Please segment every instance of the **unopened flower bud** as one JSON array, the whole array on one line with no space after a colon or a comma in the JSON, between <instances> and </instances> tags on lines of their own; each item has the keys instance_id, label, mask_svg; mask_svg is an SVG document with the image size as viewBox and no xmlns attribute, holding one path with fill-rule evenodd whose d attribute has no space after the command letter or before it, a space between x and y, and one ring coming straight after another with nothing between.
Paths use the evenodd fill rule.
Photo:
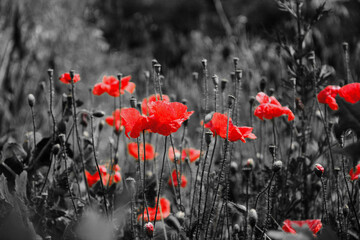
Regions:
<instances>
[{"instance_id":1,"label":"unopened flower bud","mask_svg":"<svg viewBox=\"0 0 360 240\"><path fill-rule=\"evenodd\" d=\"M207 66L207 60L206 59L202 59L201 63L202 63L203 68L206 68Z\"/></svg>"},{"instance_id":2,"label":"unopened flower bud","mask_svg":"<svg viewBox=\"0 0 360 240\"><path fill-rule=\"evenodd\" d=\"M214 112L211 112L205 115L205 117L204 122L205 120L205 124L209 122L209 120L210 122L214 114Z\"/></svg>"},{"instance_id":3,"label":"unopened flower bud","mask_svg":"<svg viewBox=\"0 0 360 240\"><path fill-rule=\"evenodd\" d=\"M175 217L179 219L180 220L184 220L185 216L185 213L183 211L179 211L175 213Z\"/></svg>"},{"instance_id":4,"label":"unopened flower bud","mask_svg":"<svg viewBox=\"0 0 360 240\"><path fill-rule=\"evenodd\" d=\"M319 164L315 164L314 171L316 175L320 178L321 178L324 172L324 168L323 166Z\"/></svg>"},{"instance_id":5,"label":"unopened flower bud","mask_svg":"<svg viewBox=\"0 0 360 240\"><path fill-rule=\"evenodd\" d=\"M94 116L92 117L101 118L106 114L102 111L97 111L92 114Z\"/></svg>"},{"instance_id":6,"label":"unopened flower bud","mask_svg":"<svg viewBox=\"0 0 360 240\"><path fill-rule=\"evenodd\" d=\"M275 172L275 173L281 170L283 164L282 161L278 160L274 162L272 168L273 172Z\"/></svg>"},{"instance_id":7,"label":"unopened flower bud","mask_svg":"<svg viewBox=\"0 0 360 240\"><path fill-rule=\"evenodd\" d=\"M53 155L57 155L60 151L60 145L59 144L55 144L54 146L53 144L52 151Z\"/></svg>"},{"instance_id":8,"label":"unopened flower bud","mask_svg":"<svg viewBox=\"0 0 360 240\"><path fill-rule=\"evenodd\" d=\"M150 238L152 238L154 233L154 227L152 223L151 222L147 222L149 223L146 223L144 227L146 235Z\"/></svg>"},{"instance_id":9,"label":"unopened flower bud","mask_svg":"<svg viewBox=\"0 0 360 240\"><path fill-rule=\"evenodd\" d=\"M226 79L222 79L221 82L221 91L223 92L225 89L228 82L228 80Z\"/></svg>"},{"instance_id":10,"label":"unopened flower bud","mask_svg":"<svg viewBox=\"0 0 360 240\"><path fill-rule=\"evenodd\" d=\"M137 99L133 96L131 96L130 100L130 104L132 108L136 108L137 106Z\"/></svg>"},{"instance_id":11,"label":"unopened flower bud","mask_svg":"<svg viewBox=\"0 0 360 240\"><path fill-rule=\"evenodd\" d=\"M229 95L228 98L228 107L229 109L232 108L235 101L235 97L231 95Z\"/></svg>"},{"instance_id":12,"label":"unopened flower bud","mask_svg":"<svg viewBox=\"0 0 360 240\"><path fill-rule=\"evenodd\" d=\"M254 228L258 220L258 215L255 209L250 209L249 214L248 212L249 219L249 223L252 228Z\"/></svg>"},{"instance_id":13,"label":"unopened flower bud","mask_svg":"<svg viewBox=\"0 0 360 240\"><path fill-rule=\"evenodd\" d=\"M262 78L260 82L260 91L263 92L265 91L266 86L266 82L267 82L265 78Z\"/></svg>"},{"instance_id":14,"label":"unopened flower bud","mask_svg":"<svg viewBox=\"0 0 360 240\"><path fill-rule=\"evenodd\" d=\"M28 97L28 103L31 108L34 106L36 101L34 95L33 94L29 94Z\"/></svg>"},{"instance_id":15,"label":"unopened flower bud","mask_svg":"<svg viewBox=\"0 0 360 240\"><path fill-rule=\"evenodd\" d=\"M205 141L208 147L210 145L213 134L211 131L207 131L205 134Z\"/></svg>"},{"instance_id":16,"label":"unopened flower bud","mask_svg":"<svg viewBox=\"0 0 360 240\"><path fill-rule=\"evenodd\" d=\"M217 87L219 83L219 79L217 75L214 74L212 77L213 83L215 87Z\"/></svg>"}]
</instances>

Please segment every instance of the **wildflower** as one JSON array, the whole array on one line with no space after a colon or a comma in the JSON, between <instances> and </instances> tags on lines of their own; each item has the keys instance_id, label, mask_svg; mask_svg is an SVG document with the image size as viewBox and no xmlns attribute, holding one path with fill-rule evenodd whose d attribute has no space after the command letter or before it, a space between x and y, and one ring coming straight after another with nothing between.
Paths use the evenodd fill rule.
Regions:
<instances>
[{"instance_id":1,"label":"wildflower","mask_svg":"<svg viewBox=\"0 0 360 240\"><path fill-rule=\"evenodd\" d=\"M152 223L151 222L147 222L149 223L146 223L144 227L146 235L151 238L153 237L154 229L154 227Z\"/></svg>"},{"instance_id":2,"label":"wildflower","mask_svg":"<svg viewBox=\"0 0 360 240\"><path fill-rule=\"evenodd\" d=\"M312 231L314 235L322 228L322 224L320 219L307 220L297 221L293 221L288 219L284 221L284 223L283 228L282 226L283 231L290 233L296 233L295 229L292 227L299 227L306 226Z\"/></svg>"},{"instance_id":3,"label":"wildflower","mask_svg":"<svg viewBox=\"0 0 360 240\"><path fill-rule=\"evenodd\" d=\"M263 120L264 118L268 119L272 119L276 117L279 117L283 115L287 115L288 117L288 121L291 121L295 119L295 117L291 110L287 107L283 107L277 100L276 98L272 96L270 97L264 93L263 92L259 92L256 97L256 99L260 104L255 110L254 115Z\"/></svg>"},{"instance_id":4,"label":"wildflower","mask_svg":"<svg viewBox=\"0 0 360 240\"><path fill-rule=\"evenodd\" d=\"M317 98L320 104L321 103L326 104L333 110L338 110L338 105L336 102L335 98L339 92L340 88L339 86L334 86L330 85L328 86L318 93Z\"/></svg>"},{"instance_id":5,"label":"wildflower","mask_svg":"<svg viewBox=\"0 0 360 240\"><path fill-rule=\"evenodd\" d=\"M351 84L344 85L339 91L339 96L343 98L344 98L344 100L350 103L354 104L359 101L360 101L360 83L349 83Z\"/></svg>"},{"instance_id":6,"label":"wildflower","mask_svg":"<svg viewBox=\"0 0 360 240\"><path fill-rule=\"evenodd\" d=\"M172 186L172 182L174 183L174 186L177 187L178 185L177 177L178 178L179 178L180 182L180 186L183 188L185 188L187 184L187 180L185 176L183 175L180 176L180 172L177 172L178 176L176 175L176 171L175 168L172 172L172 174L168 182L169 186ZM171 180L171 178L172 176L173 181Z\"/></svg>"},{"instance_id":7,"label":"wildflower","mask_svg":"<svg viewBox=\"0 0 360 240\"><path fill-rule=\"evenodd\" d=\"M359 179L360 173L360 165L359 163L356 167L356 170L354 174L354 170L352 167L349 173L350 177L352 181Z\"/></svg>"},{"instance_id":8,"label":"wildflower","mask_svg":"<svg viewBox=\"0 0 360 240\"><path fill-rule=\"evenodd\" d=\"M115 128L117 132L118 132L122 131L124 124L124 123L121 118L121 112L125 109L116 109L112 114L112 116L106 117L106 119L105 120L108 125L113 126L114 126L114 120L115 122Z\"/></svg>"},{"instance_id":9,"label":"wildflower","mask_svg":"<svg viewBox=\"0 0 360 240\"><path fill-rule=\"evenodd\" d=\"M156 94L156 98L154 94L148 97L149 98L144 98L141 105L142 112L143 114L148 116L149 114L149 104L158 100L161 100L161 98L159 94ZM169 96L165 95L162 95L163 101L171 102Z\"/></svg>"},{"instance_id":10,"label":"wildflower","mask_svg":"<svg viewBox=\"0 0 360 240\"><path fill-rule=\"evenodd\" d=\"M145 222L151 222L155 220L155 214L156 216L156 221L162 220L161 219L161 218L165 219L166 218L170 215L170 202L168 199L164 198L160 198L160 202L159 200L160 205L157 210L157 215L156 212L156 206L152 207L148 207L147 210L145 208L143 213L138 215L137 221L138 220L139 221L141 220L144 214L144 218ZM156 198L155 201L156 204L158 202ZM147 213L149 213L149 220L148 218ZM160 208L161 206L161 210L160 212ZM162 211L162 216L161 214Z\"/></svg>"},{"instance_id":11,"label":"wildflower","mask_svg":"<svg viewBox=\"0 0 360 240\"><path fill-rule=\"evenodd\" d=\"M227 124L228 118L226 114L222 114L217 112L215 112L212 117L212 118L209 122L205 124L205 128L209 129L213 132L213 136L218 135L224 139L226 138L227 132ZM253 139L257 139L256 138L255 134L252 133L253 128L249 127L238 127L234 125L233 125L231 117L229 120L228 139L228 140L233 142L236 141L240 140L245 143L245 138Z\"/></svg>"},{"instance_id":12,"label":"wildflower","mask_svg":"<svg viewBox=\"0 0 360 240\"><path fill-rule=\"evenodd\" d=\"M62 82L66 84L71 84L71 77L69 73L65 73L63 74L62 74L60 78L58 79ZM73 78L73 82L75 83L79 81L80 81L80 76L79 74L75 74Z\"/></svg>"},{"instance_id":13,"label":"wildflower","mask_svg":"<svg viewBox=\"0 0 360 240\"><path fill-rule=\"evenodd\" d=\"M101 95L106 92L107 93L111 96L116 97L117 97L121 94L122 95L126 91L130 93L133 93L135 89L136 85L134 83L130 82L132 76L128 76L121 78L121 88L119 91L119 87L120 81L114 76L104 76L101 83L96 83L93 89L93 94L96 95Z\"/></svg>"},{"instance_id":14,"label":"wildflower","mask_svg":"<svg viewBox=\"0 0 360 240\"><path fill-rule=\"evenodd\" d=\"M91 187L100 180L100 176L98 171L97 171L92 175L86 170L85 169L85 173L89 187ZM106 176L107 172L107 170L105 166L99 165L99 170L103 179Z\"/></svg>"},{"instance_id":15,"label":"wildflower","mask_svg":"<svg viewBox=\"0 0 360 240\"><path fill-rule=\"evenodd\" d=\"M133 137L131 138L136 138L140 136L140 133L144 130L149 129L150 127L149 119L147 117L140 114L139 111L134 108L126 108L128 109L123 109L121 112L121 117L123 121L123 124L125 128L125 134L128 138Z\"/></svg>"},{"instance_id":16,"label":"wildflower","mask_svg":"<svg viewBox=\"0 0 360 240\"><path fill-rule=\"evenodd\" d=\"M157 152L156 154L154 148L151 144L148 143L145 143L145 150L146 160L152 160L157 156ZM134 142L132 142L128 144L128 150L129 154L137 160L138 158L139 160L138 151L138 144ZM144 146L142 142L139 147L140 154L140 158L143 162L144 160Z\"/></svg>"},{"instance_id":17,"label":"wildflower","mask_svg":"<svg viewBox=\"0 0 360 240\"><path fill-rule=\"evenodd\" d=\"M120 167L117 165L116 164L113 168L113 174L109 173L108 172L106 167L102 165L99 165L99 169L103 183L104 186L111 185L114 183L120 182L121 180ZM98 171L97 171L92 175L87 171L85 169L85 173L89 187L91 187L100 180L100 176Z\"/></svg>"},{"instance_id":18,"label":"wildflower","mask_svg":"<svg viewBox=\"0 0 360 240\"><path fill-rule=\"evenodd\" d=\"M200 150L192 148L184 148L181 155L182 161L184 162L187 156L189 158L190 162L193 162L200 158ZM176 155L177 160L178 159L180 158L180 151L175 148L175 152L175 156L174 156L174 152L172 147L170 147L168 152L168 156L171 161L174 162L174 159Z\"/></svg>"},{"instance_id":19,"label":"wildflower","mask_svg":"<svg viewBox=\"0 0 360 240\"><path fill-rule=\"evenodd\" d=\"M324 172L324 168L323 166L319 164L315 164L314 170L316 175L319 177L323 177L322 176Z\"/></svg>"}]
</instances>

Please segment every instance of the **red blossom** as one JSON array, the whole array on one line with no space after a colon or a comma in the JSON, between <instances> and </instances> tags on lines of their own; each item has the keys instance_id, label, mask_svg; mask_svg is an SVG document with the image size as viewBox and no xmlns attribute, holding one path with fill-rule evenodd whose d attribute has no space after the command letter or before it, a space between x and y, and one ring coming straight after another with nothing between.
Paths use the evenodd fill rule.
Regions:
<instances>
[{"instance_id":1,"label":"red blossom","mask_svg":"<svg viewBox=\"0 0 360 240\"><path fill-rule=\"evenodd\" d=\"M184 162L187 156L189 158L190 162L193 162L200 158L200 150L192 148L184 148L181 155L182 161ZM174 152L172 147L170 147L168 151L168 156L171 161L174 162ZM180 157L180 151L175 148L175 153L178 160Z\"/></svg>"},{"instance_id":2,"label":"red blossom","mask_svg":"<svg viewBox=\"0 0 360 240\"><path fill-rule=\"evenodd\" d=\"M350 103L354 104L359 101L360 101L360 83L349 83L351 84L344 85L339 91L339 96L343 98L344 98L344 100Z\"/></svg>"},{"instance_id":3,"label":"red blossom","mask_svg":"<svg viewBox=\"0 0 360 240\"><path fill-rule=\"evenodd\" d=\"M295 234L296 232L294 228L299 227L301 227L305 225L312 231L314 235L322 228L322 224L320 219L307 220L297 221L293 221L288 219L284 221L282 229L286 232Z\"/></svg>"},{"instance_id":4,"label":"red blossom","mask_svg":"<svg viewBox=\"0 0 360 240\"><path fill-rule=\"evenodd\" d=\"M354 169L352 167L349 173L350 177L352 181L359 179L360 173L360 165L359 163L356 167L356 171L354 173Z\"/></svg>"},{"instance_id":5,"label":"red blossom","mask_svg":"<svg viewBox=\"0 0 360 240\"><path fill-rule=\"evenodd\" d=\"M121 116L124 123L123 124L125 128L125 135L129 138L135 138L139 137L141 132L150 128L151 126L148 117L141 115L139 111L134 108L126 108L128 109L123 109L121 112Z\"/></svg>"},{"instance_id":6,"label":"red blossom","mask_svg":"<svg viewBox=\"0 0 360 240\"><path fill-rule=\"evenodd\" d=\"M141 105L143 115L149 115L149 105L157 100L161 100L161 98L159 94L156 94L156 98L154 94L148 97L149 98L144 98ZM169 96L165 95L162 95L163 101L171 102Z\"/></svg>"},{"instance_id":7,"label":"red blossom","mask_svg":"<svg viewBox=\"0 0 360 240\"><path fill-rule=\"evenodd\" d=\"M151 144L147 143L146 142L145 147L146 160L153 160L157 155L157 154L154 149L154 148ZM128 144L128 148L129 154L135 158L137 161L138 157L138 144L134 142ZM143 143L141 143L139 149L140 147L140 157L143 162L144 160L144 152Z\"/></svg>"},{"instance_id":8,"label":"red blossom","mask_svg":"<svg viewBox=\"0 0 360 240\"><path fill-rule=\"evenodd\" d=\"M156 221L160 221L162 216L163 220L164 219L167 218L170 214L170 201L165 198L160 198L160 205L158 206L158 210L156 215L156 208L157 198L155 201L155 206L153 207L148 207L149 219L148 218L146 208L143 213L143 214L139 214L137 220L139 221L142 219L144 213L144 217L145 222L151 222L155 220L155 214L156 216ZM160 212L160 208L161 206L161 210ZM162 211L162 215L161 214Z\"/></svg>"},{"instance_id":9,"label":"red blossom","mask_svg":"<svg viewBox=\"0 0 360 240\"><path fill-rule=\"evenodd\" d=\"M183 175L181 173L181 177L180 174L180 172L177 172L178 176L176 176L176 172L175 168L172 172L171 177L170 177L168 182L169 186L172 186L172 183L174 183L174 186L177 187L178 185L177 177L178 179L179 177L180 182L180 186L183 188L185 188L187 184L187 178ZM173 182L171 179L172 176Z\"/></svg>"},{"instance_id":10,"label":"red blossom","mask_svg":"<svg viewBox=\"0 0 360 240\"><path fill-rule=\"evenodd\" d=\"M59 77L59 80L64 83L67 84L71 84L71 78L69 73L65 73L60 76L62 77ZM75 74L73 78L74 83L78 82L79 80L80 82L80 76L79 74Z\"/></svg>"},{"instance_id":11,"label":"red blossom","mask_svg":"<svg viewBox=\"0 0 360 240\"><path fill-rule=\"evenodd\" d=\"M107 93L111 96L116 97L117 97L121 94L122 95L126 91L130 93L133 93L136 85L134 83L130 82L131 78L131 76L127 76L121 79L121 89L119 92L119 85L120 83L118 79L114 76L104 76L101 83L96 83L93 89L93 94L96 95L101 95L106 92Z\"/></svg>"},{"instance_id":12,"label":"red blossom","mask_svg":"<svg viewBox=\"0 0 360 240\"><path fill-rule=\"evenodd\" d=\"M228 118L226 114L222 114L217 112L215 112L212 118L209 122L205 124L205 128L206 128L210 129L213 133L214 136L217 135L224 139L226 138L227 128L227 124ZM228 140L232 142L234 142L240 140L245 143L245 138L253 139L257 139L256 138L255 134L252 133L253 128L249 127L240 127L236 126L232 123L232 119L230 117L229 122L229 127Z\"/></svg>"},{"instance_id":13,"label":"red blossom","mask_svg":"<svg viewBox=\"0 0 360 240\"><path fill-rule=\"evenodd\" d=\"M291 110L287 107L283 107L277 100L276 98L272 96L270 97L264 93L263 92L259 92L256 97L257 101L261 104L255 109L254 115L261 119L262 120L264 120L264 118L268 119L272 119L276 117L279 117L283 115L287 115L288 117L288 121L291 121L295 119L295 117Z\"/></svg>"},{"instance_id":14,"label":"red blossom","mask_svg":"<svg viewBox=\"0 0 360 240\"><path fill-rule=\"evenodd\" d=\"M121 117L121 112L125 111L124 110L124 108L120 109L116 109L112 114L112 116L106 117L105 120L108 125L113 126L114 126L114 118L115 120L115 128L117 132L121 131L123 129L124 123Z\"/></svg>"},{"instance_id":15,"label":"red blossom","mask_svg":"<svg viewBox=\"0 0 360 240\"><path fill-rule=\"evenodd\" d=\"M338 105L335 98L339 92L340 88L339 86L334 86L330 85L328 86L318 93L317 98L320 104L321 103L326 104L333 110L338 110Z\"/></svg>"},{"instance_id":16,"label":"red blossom","mask_svg":"<svg viewBox=\"0 0 360 240\"><path fill-rule=\"evenodd\" d=\"M99 165L99 168L104 186L107 186L109 180L109 185L111 185L115 182L116 183L121 181L120 167L117 165L114 166L114 173L112 174L109 172L108 172L106 167L102 165ZM97 171L92 175L87 171L85 169L85 173L89 187L91 187L100 180L100 177L98 171Z\"/></svg>"}]
</instances>

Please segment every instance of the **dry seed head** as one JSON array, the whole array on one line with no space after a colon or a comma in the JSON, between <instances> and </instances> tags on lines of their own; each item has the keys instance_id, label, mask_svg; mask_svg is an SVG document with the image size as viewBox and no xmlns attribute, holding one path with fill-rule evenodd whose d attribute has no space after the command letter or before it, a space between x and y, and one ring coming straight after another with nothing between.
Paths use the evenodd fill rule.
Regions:
<instances>
[{"instance_id":1,"label":"dry seed head","mask_svg":"<svg viewBox=\"0 0 360 240\"><path fill-rule=\"evenodd\" d=\"M102 130L105 124L105 121L103 120L102 119L99 123L98 128L99 126L99 131L103 131Z\"/></svg>"},{"instance_id":2,"label":"dry seed head","mask_svg":"<svg viewBox=\"0 0 360 240\"><path fill-rule=\"evenodd\" d=\"M187 101L188 103L187 98L186 100L185 98L181 100L181 102L182 104L187 105Z\"/></svg>"},{"instance_id":3,"label":"dry seed head","mask_svg":"<svg viewBox=\"0 0 360 240\"><path fill-rule=\"evenodd\" d=\"M258 215L255 209L250 209L249 214L248 212L249 219L249 223L252 228L254 228L258 220Z\"/></svg>"},{"instance_id":4,"label":"dry seed head","mask_svg":"<svg viewBox=\"0 0 360 240\"><path fill-rule=\"evenodd\" d=\"M231 72L230 75L230 77L233 84L235 81L235 72Z\"/></svg>"},{"instance_id":5,"label":"dry seed head","mask_svg":"<svg viewBox=\"0 0 360 240\"><path fill-rule=\"evenodd\" d=\"M294 87L296 86L296 78L290 78L290 82L292 82Z\"/></svg>"},{"instance_id":6,"label":"dry seed head","mask_svg":"<svg viewBox=\"0 0 360 240\"><path fill-rule=\"evenodd\" d=\"M212 77L213 83L215 87L217 87L219 83L219 79L217 75L214 74Z\"/></svg>"},{"instance_id":7,"label":"dry seed head","mask_svg":"<svg viewBox=\"0 0 360 240\"><path fill-rule=\"evenodd\" d=\"M276 156L276 151L277 147L273 144L270 144L269 147L269 151L273 157Z\"/></svg>"},{"instance_id":8,"label":"dry seed head","mask_svg":"<svg viewBox=\"0 0 360 240\"><path fill-rule=\"evenodd\" d=\"M31 108L34 106L36 101L34 95L33 94L29 94L28 97L28 103Z\"/></svg>"},{"instance_id":9,"label":"dry seed head","mask_svg":"<svg viewBox=\"0 0 360 240\"><path fill-rule=\"evenodd\" d=\"M133 96L131 96L130 100L130 104L132 108L136 108L137 106L137 99Z\"/></svg>"},{"instance_id":10,"label":"dry seed head","mask_svg":"<svg viewBox=\"0 0 360 240\"><path fill-rule=\"evenodd\" d=\"M228 98L228 108L231 109L232 108L235 101L235 97L231 95L229 95Z\"/></svg>"},{"instance_id":11,"label":"dry seed head","mask_svg":"<svg viewBox=\"0 0 360 240\"><path fill-rule=\"evenodd\" d=\"M202 61L201 62L204 69L207 67L207 60L206 59L202 59Z\"/></svg>"},{"instance_id":12,"label":"dry seed head","mask_svg":"<svg viewBox=\"0 0 360 240\"><path fill-rule=\"evenodd\" d=\"M49 78L52 78L53 76L53 69L49 68L48 70L48 74Z\"/></svg>"},{"instance_id":13,"label":"dry seed head","mask_svg":"<svg viewBox=\"0 0 360 240\"><path fill-rule=\"evenodd\" d=\"M243 79L242 78L242 70L236 70L235 75L236 75L236 79L239 80Z\"/></svg>"},{"instance_id":14,"label":"dry seed head","mask_svg":"<svg viewBox=\"0 0 360 240\"><path fill-rule=\"evenodd\" d=\"M137 104L136 104L138 109L142 115L142 113L141 102L137 102Z\"/></svg>"},{"instance_id":15,"label":"dry seed head","mask_svg":"<svg viewBox=\"0 0 360 240\"><path fill-rule=\"evenodd\" d=\"M275 173L281 170L283 165L282 161L278 160L274 162L272 168L273 172L275 172Z\"/></svg>"},{"instance_id":16,"label":"dry seed head","mask_svg":"<svg viewBox=\"0 0 360 240\"><path fill-rule=\"evenodd\" d=\"M343 207L343 213L345 218L347 218L347 217L349 214L349 208L347 204L346 203Z\"/></svg>"},{"instance_id":17,"label":"dry seed head","mask_svg":"<svg viewBox=\"0 0 360 240\"><path fill-rule=\"evenodd\" d=\"M221 82L221 91L223 92L225 89L228 82L228 80L226 79L222 79Z\"/></svg>"}]
</instances>

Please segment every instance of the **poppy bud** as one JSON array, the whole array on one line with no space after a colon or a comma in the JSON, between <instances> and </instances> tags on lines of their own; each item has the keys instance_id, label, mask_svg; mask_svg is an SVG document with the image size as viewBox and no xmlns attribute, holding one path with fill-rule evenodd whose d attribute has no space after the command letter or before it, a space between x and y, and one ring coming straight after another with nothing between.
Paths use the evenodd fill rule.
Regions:
<instances>
[{"instance_id":1,"label":"poppy bud","mask_svg":"<svg viewBox=\"0 0 360 240\"><path fill-rule=\"evenodd\" d=\"M266 87L266 79L264 78L262 78L260 82L260 91L263 92L264 92L264 91Z\"/></svg>"},{"instance_id":2,"label":"poppy bud","mask_svg":"<svg viewBox=\"0 0 360 240\"><path fill-rule=\"evenodd\" d=\"M221 91L223 92L225 89L228 82L228 80L226 79L222 79L221 82Z\"/></svg>"},{"instance_id":3,"label":"poppy bud","mask_svg":"<svg viewBox=\"0 0 360 240\"><path fill-rule=\"evenodd\" d=\"M282 161L278 160L274 162L272 168L273 172L275 172L275 173L281 170L283 164Z\"/></svg>"},{"instance_id":4,"label":"poppy bud","mask_svg":"<svg viewBox=\"0 0 360 240\"><path fill-rule=\"evenodd\" d=\"M98 129L99 127L99 132L101 132L105 124L105 122L106 121L102 120L99 122Z\"/></svg>"},{"instance_id":5,"label":"poppy bud","mask_svg":"<svg viewBox=\"0 0 360 240\"><path fill-rule=\"evenodd\" d=\"M252 106L253 105L255 101L255 97L253 96L251 96L249 100L250 105Z\"/></svg>"},{"instance_id":6,"label":"poppy bud","mask_svg":"<svg viewBox=\"0 0 360 240\"><path fill-rule=\"evenodd\" d=\"M62 146L63 145L64 145L66 141L66 137L65 134L59 134L58 138L59 136L59 140Z\"/></svg>"},{"instance_id":7,"label":"poppy bud","mask_svg":"<svg viewBox=\"0 0 360 240\"><path fill-rule=\"evenodd\" d=\"M347 204L346 203L343 207L343 214L346 219L349 214L349 208Z\"/></svg>"},{"instance_id":8,"label":"poppy bud","mask_svg":"<svg viewBox=\"0 0 360 240\"><path fill-rule=\"evenodd\" d=\"M340 172L340 168L338 167L334 167L335 176L337 176L339 173Z\"/></svg>"},{"instance_id":9,"label":"poppy bud","mask_svg":"<svg viewBox=\"0 0 360 240\"><path fill-rule=\"evenodd\" d=\"M343 42L342 45L344 51L348 51L348 43L347 42Z\"/></svg>"},{"instance_id":10,"label":"poppy bud","mask_svg":"<svg viewBox=\"0 0 360 240\"><path fill-rule=\"evenodd\" d=\"M48 74L49 78L52 78L53 76L53 69L49 68L48 70Z\"/></svg>"},{"instance_id":11,"label":"poppy bud","mask_svg":"<svg viewBox=\"0 0 360 240\"><path fill-rule=\"evenodd\" d=\"M207 146L209 146L211 142L212 135L213 135L211 131L207 131L205 134L205 139Z\"/></svg>"},{"instance_id":12,"label":"poppy bud","mask_svg":"<svg viewBox=\"0 0 360 240\"><path fill-rule=\"evenodd\" d=\"M248 212L249 219L249 223L252 228L254 228L258 220L258 216L256 210L254 209L250 209L249 214Z\"/></svg>"},{"instance_id":13,"label":"poppy bud","mask_svg":"<svg viewBox=\"0 0 360 240\"><path fill-rule=\"evenodd\" d=\"M236 75L236 79L239 80L243 79L242 78L242 70L236 70L235 75Z\"/></svg>"},{"instance_id":14,"label":"poppy bud","mask_svg":"<svg viewBox=\"0 0 360 240\"><path fill-rule=\"evenodd\" d=\"M53 155L57 155L60 151L60 145L59 144L55 144L52 148L52 151Z\"/></svg>"},{"instance_id":15,"label":"poppy bud","mask_svg":"<svg viewBox=\"0 0 360 240\"><path fill-rule=\"evenodd\" d=\"M217 87L219 83L219 79L217 75L214 74L212 77L213 83L215 87Z\"/></svg>"},{"instance_id":16,"label":"poppy bud","mask_svg":"<svg viewBox=\"0 0 360 240\"><path fill-rule=\"evenodd\" d=\"M275 91L275 89L274 88L270 88L269 91L269 95L272 96L273 96L273 95Z\"/></svg>"},{"instance_id":17,"label":"poppy bud","mask_svg":"<svg viewBox=\"0 0 360 240\"><path fill-rule=\"evenodd\" d=\"M118 73L117 76L117 77L120 82L121 85L121 80L123 76L123 74L122 73Z\"/></svg>"},{"instance_id":18,"label":"poppy bud","mask_svg":"<svg viewBox=\"0 0 360 240\"><path fill-rule=\"evenodd\" d=\"M92 116L97 118L101 118L106 114L102 111L97 111L93 113Z\"/></svg>"},{"instance_id":19,"label":"poppy bud","mask_svg":"<svg viewBox=\"0 0 360 240\"><path fill-rule=\"evenodd\" d=\"M154 237L153 236L154 231L154 227L152 223L151 222L147 222L149 223L146 223L144 227L146 235L150 238Z\"/></svg>"},{"instance_id":20,"label":"poppy bud","mask_svg":"<svg viewBox=\"0 0 360 240\"><path fill-rule=\"evenodd\" d=\"M230 75L230 77L233 84L235 81L235 72L231 72Z\"/></svg>"},{"instance_id":21,"label":"poppy bud","mask_svg":"<svg viewBox=\"0 0 360 240\"><path fill-rule=\"evenodd\" d=\"M205 120L204 118L205 123L209 123L207 122L211 121L212 118L214 114L214 112L211 112L206 115L205 116Z\"/></svg>"},{"instance_id":22,"label":"poppy bud","mask_svg":"<svg viewBox=\"0 0 360 240\"><path fill-rule=\"evenodd\" d=\"M206 59L202 59L201 63L202 63L203 68L206 68L207 66L207 60Z\"/></svg>"},{"instance_id":23,"label":"poppy bud","mask_svg":"<svg viewBox=\"0 0 360 240\"><path fill-rule=\"evenodd\" d=\"M158 74L162 73L161 72L161 65L158 63L154 65L155 72Z\"/></svg>"},{"instance_id":24,"label":"poppy bud","mask_svg":"<svg viewBox=\"0 0 360 240\"><path fill-rule=\"evenodd\" d=\"M235 57L233 58L234 66L235 70L236 69L239 61L239 58Z\"/></svg>"},{"instance_id":25,"label":"poppy bud","mask_svg":"<svg viewBox=\"0 0 360 240\"><path fill-rule=\"evenodd\" d=\"M231 95L229 95L228 98L228 108L231 109L232 108L235 101L235 97Z\"/></svg>"},{"instance_id":26,"label":"poppy bud","mask_svg":"<svg viewBox=\"0 0 360 240\"><path fill-rule=\"evenodd\" d=\"M319 164L315 164L314 171L316 175L320 178L321 178L324 172L324 168L323 166Z\"/></svg>"},{"instance_id":27,"label":"poppy bud","mask_svg":"<svg viewBox=\"0 0 360 240\"><path fill-rule=\"evenodd\" d=\"M248 158L246 162L245 166L249 168L254 169L255 165L253 158Z\"/></svg>"},{"instance_id":28,"label":"poppy bud","mask_svg":"<svg viewBox=\"0 0 360 240\"><path fill-rule=\"evenodd\" d=\"M153 66L159 62L155 59L153 59L152 62L152 66L155 67Z\"/></svg>"},{"instance_id":29,"label":"poppy bud","mask_svg":"<svg viewBox=\"0 0 360 240\"><path fill-rule=\"evenodd\" d=\"M31 108L34 106L36 101L34 95L33 94L29 94L28 97L28 103Z\"/></svg>"},{"instance_id":30,"label":"poppy bud","mask_svg":"<svg viewBox=\"0 0 360 240\"><path fill-rule=\"evenodd\" d=\"M277 148L274 144L270 144L269 147L269 152L271 153L272 157L275 157L276 155L276 148Z\"/></svg>"},{"instance_id":31,"label":"poppy bud","mask_svg":"<svg viewBox=\"0 0 360 240\"><path fill-rule=\"evenodd\" d=\"M74 72L76 72L74 70L70 70L69 72L71 80L72 82L75 74Z\"/></svg>"},{"instance_id":32,"label":"poppy bud","mask_svg":"<svg viewBox=\"0 0 360 240\"><path fill-rule=\"evenodd\" d=\"M237 234L240 232L240 226L237 224L235 224L233 228L234 229L234 233Z\"/></svg>"},{"instance_id":33,"label":"poppy bud","mask_svg":"<svg viewBox=\"0 0 360 240\"><path fill-rule=\"evenodd\" d=\"M130 104L132 108L136 108L137 106L137 99L133 96L131 96L130 100Z\"/></svg>"},{"instance_id":34,"label":"poppy bud","mask_svg":"<svg viewBox=\"0 0 360 240\"><path fill-rule=\"evenodd\" d=\"M197 72L193 72L192 75L193 80L195 83L198 79L198 73Z\"/></svg>"}]
</instances>

